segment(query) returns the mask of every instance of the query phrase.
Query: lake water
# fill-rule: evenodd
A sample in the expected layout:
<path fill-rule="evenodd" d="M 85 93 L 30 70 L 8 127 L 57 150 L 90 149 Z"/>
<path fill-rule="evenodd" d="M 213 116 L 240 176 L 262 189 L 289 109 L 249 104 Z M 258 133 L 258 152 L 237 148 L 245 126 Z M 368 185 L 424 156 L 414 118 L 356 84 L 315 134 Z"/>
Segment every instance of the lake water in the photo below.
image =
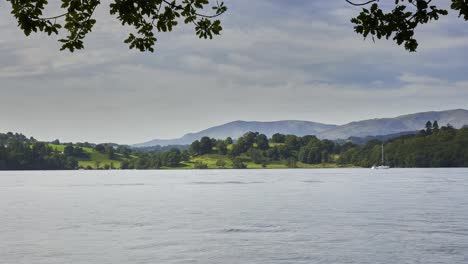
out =
<path fill-rule="evenodd" d="M 468 169 L 393 169 L 386 171 L 358 169 L 297 170 L 130 171 L 0 172 L 0 264 L 7 264 L 82 264 L 194 263 L 207 264 L 348 263 L 365 264 L 394 263 L 449 264 L 468 263 Z"/>

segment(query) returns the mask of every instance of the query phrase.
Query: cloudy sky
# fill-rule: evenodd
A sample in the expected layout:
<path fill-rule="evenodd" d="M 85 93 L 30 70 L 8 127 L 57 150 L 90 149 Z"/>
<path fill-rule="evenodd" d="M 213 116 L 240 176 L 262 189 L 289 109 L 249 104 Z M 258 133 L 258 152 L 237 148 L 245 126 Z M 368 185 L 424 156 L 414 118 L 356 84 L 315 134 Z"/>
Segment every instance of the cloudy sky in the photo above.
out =
<path fill-rule="evenodd" d="M 279 0 L 228 0 L 229 12 L 223 17 L 225 29 L 222 36 L 210 41 L 198 39 L 190 26 L 182 26 L 174 32 L 159 35 L 157 50 L 154 54 L 129 50 L 122 41 L 128 32 L 108 12 L 108 5 L 103 5 L 98 11 L 96 28 L 85 41 L 86 49 L 72 54 L 59 50 L 59 44 L 52 38 L 42 35 L 24 36 L 9 13 L 9 6 L 4 0 L 0 4 L 0 28 L 2 35 L 0 42 L 0 132 L 19 132 L 44 140 L 105 142 L 136 143 L 156 138 L 171 138 L 234 120 L 281 120 L 290 119 L 342 124 L 351 121 L 379 117 L 388 117 L 420 111 L 468 108 L 468 25 L 453 15 L 417 31 L 420 47 L 418 53 L 410 54 L 389 41 L 365 41 L 353 32 L 349 19 L 359 11 L 340 0 L 331 1 Z"/>

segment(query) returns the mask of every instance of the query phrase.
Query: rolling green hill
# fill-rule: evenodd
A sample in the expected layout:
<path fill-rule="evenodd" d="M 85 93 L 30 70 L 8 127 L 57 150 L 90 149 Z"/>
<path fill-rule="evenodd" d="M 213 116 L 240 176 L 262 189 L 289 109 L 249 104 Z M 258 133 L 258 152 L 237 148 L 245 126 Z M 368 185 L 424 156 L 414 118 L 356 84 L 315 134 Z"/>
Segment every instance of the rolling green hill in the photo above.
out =
<path fill-rule="evenodd" d="M 207 165 L 207 169 L 233 169 L 233 161 L 227 155 L 211 154 L 208 154 L 196 157 L 192 157 L 189 162 L 181 162 L 182 166 L 180 169 L 195 169 L 196 162 L 202 163 Z M 247 169 L 285 169 L 289 168 L 287 164 L 279 161 L 275 162 L 270 162 L 264 167 L 260 164 L 254 163 L 250 158 L 246 156 L 242 156 L 241 159 L 244 164 L 245 164 Z M 348 165 L 341 165 L 334 163 L 312 164 L 308 164 L 300 162 L 296 162 L 296 168 L 330 168 L 351 167 Z M 217 162 L 221 160 L 224 161 L 226 165 L 223 167 L 217 165 Z"/>
<path fill-rule="evenodd" d="M 77 158 L 79 167 L 82 169 L 120 169 L 123 161 L 129 161 L 138 157 L 132 156 L 129 158 L 125 158 L 122 154 L 116 153 L 114 159 L 110 159 L 106 153 L 102 153 L 90 147 L 82 147 L 83 151 L 89 156 L 86 158 Z M 205 164 L 207 169 L 234 169 L 233 159 L 227 155 L 213 154 L 205 154 L 207 155 L 191 156 L 189 160 L 180 162 L 180 166 L 176 167 L 161 167 L 161 169 L 197 169 L 197 164 Z M 243 155 L 239 157 L 241 161 L 246 167 L 248 169 L 284 169 L 288 168 L 288 164 L 280 161 L 270 162 L 264 165 L 255 163 L 252 160 L 248 155 Z M 335 163 L 313 164 L 308 164 L 300 162 L 296 162 L 296 168 L 330 168 L 347 167 L 344 165 L 340 165 Z M 50 144 L 49 142 L 48 146 L 55 150 L 63 153 L 66 145 L 62 144 Z M 282 145 L 282 143 L 270 143 L 271 147 Z M 232 144 L 227 147 L 232 150 Z M 225 164 L 220 167 L 220 162 Z M 334 160 L 338 160 L 337 156 Z"/>
<path fill-rule="evenodd" d="M 80 168 L 87 169 L 85 168 L 91 169 L 89 168 L 95 169 L 108 167 L 118 169 L 121 167 L 121 162 L 126 159 L 120 154 L 115 154 L 116 158 L 114 159 L 109 159 L 108 155 L 104 153 L 101 153 L 92 148 L 83 147 L 84 152 L 90 157 L 86 158 L 78 158 L 78 164 Z M 58 151 L 63 152 L 66 146 L 61 144 L 49 144 L 49 146 Z"/>

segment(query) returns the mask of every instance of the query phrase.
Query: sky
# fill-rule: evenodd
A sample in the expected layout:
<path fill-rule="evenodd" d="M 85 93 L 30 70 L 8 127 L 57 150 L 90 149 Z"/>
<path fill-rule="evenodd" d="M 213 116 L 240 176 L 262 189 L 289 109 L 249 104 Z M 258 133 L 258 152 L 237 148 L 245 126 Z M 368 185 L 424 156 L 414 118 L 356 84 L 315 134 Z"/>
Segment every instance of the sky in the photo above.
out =
<path fill-rule="evenodd" d="M 452 14 L 436 23 L 423 26 L 416 32 L 420 45 L 418 53 L 409 53 L 391 41 L 366 41 L 354 32 L 349 20 L 361 10 L 346 4 L 344 0 L 327 1 L 309 0 L 227 0 L 228 12 L 222 17 L 224 32 L 213 40 L 199 40 L 190 25 L 181 25 L 174 32 L 159 34 L 155 53 L 143 53 L 130 49 L 122 42 L 131 29 L 122 27 L 116 19 L 108 14 L 108 1 L 98 8 L 96 16 L 97 24 L 85 41 L 85 49 L 74 53 L 61 50 L 57 38 L 39 34 L 25 37 L 10 14 L 7 1 L 0 2 L 0 128 L 0 132 L 14 131 L 43 140 L 59 139 L 63 142 L 114 142 L 122 144 L 134 144 L 157 138 L 174 138 L 220 124 L 236 120 L 272 121 L 277 120 L 306 120 L 334 124 L 379 117 L 389 117 L 416 112 L 462 108 L 468 108 L 468 23 Z M 449 0 L 439 0 L 445 6 Z"/>

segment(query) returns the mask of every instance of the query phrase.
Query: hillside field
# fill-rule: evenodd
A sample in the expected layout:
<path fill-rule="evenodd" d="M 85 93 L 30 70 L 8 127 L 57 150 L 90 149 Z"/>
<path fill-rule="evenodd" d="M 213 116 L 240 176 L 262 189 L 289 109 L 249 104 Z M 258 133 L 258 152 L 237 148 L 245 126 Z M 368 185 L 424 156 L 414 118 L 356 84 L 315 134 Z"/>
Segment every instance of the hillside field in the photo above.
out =
<path fill-rule="evenodd" d="M 121 167 L 121 161 L 125 159 L 122 155 L 116 154 L 117 159 L 112 159 L 114 160 L 109 159 L 107 155 L 103 153 L 97 151 L 92 148 L 83 147 L 84 152 L 89 155 L 89 159 L 83 159 L 77 158 L 79 167 L 84 169 L 89 168 L 96 169 L 100 168 L 104 168 L 106 165 L 113 168 L 118 169 Z M 49 146 L 58 151 L 64 152 L 65 145 L 49 144 Z"/>
<path fill-rule="evenodd" d="M 120 169 L 122 161 L 127 159 L 120 154 L 115 154 L 117 158 L 115 159 L 109 159 L 107 154 L 101 153 L 91 148 L 83 147 L 84 152 L 88 154 L 90 158 L 77 158 L 79 167 L 83 169 L 103 169 L 107 167 L 116 169 Z M 163 167 L 160 169 L 195 169 L 195 163 L 200 162 L 207 165 L 208 169 L 233 169 L 233 162 L 227 155 L 211 154 L 207 154 L 201 156 L 191 157 L 189 161 L 182 161 L 180 167 Z M 240 157 L 242 161 L 247 167 L 247 169 L 285 169 L 289 167 L 284 162 L 270 162 L 264 167 L 260 164 L 254 163 L 246 154 Z M 351 167 L 349 166 L 345 166 L 333 163 L 317 164 L 307 164 L 299 162 L 296 165 L 297 168 L 330 168 Z M 64 152 L 65 145 L 57 144 L 49 144 L 49 146 L 58 151 Z M 219 160 L 225 161 L 225 166 L 221 167 L 216 165 Z M 233 145 L 229 145 L 228 148 L 231 149 Z M 279 144 L 272 143 L 269 145 L 277 145 Z"/>

